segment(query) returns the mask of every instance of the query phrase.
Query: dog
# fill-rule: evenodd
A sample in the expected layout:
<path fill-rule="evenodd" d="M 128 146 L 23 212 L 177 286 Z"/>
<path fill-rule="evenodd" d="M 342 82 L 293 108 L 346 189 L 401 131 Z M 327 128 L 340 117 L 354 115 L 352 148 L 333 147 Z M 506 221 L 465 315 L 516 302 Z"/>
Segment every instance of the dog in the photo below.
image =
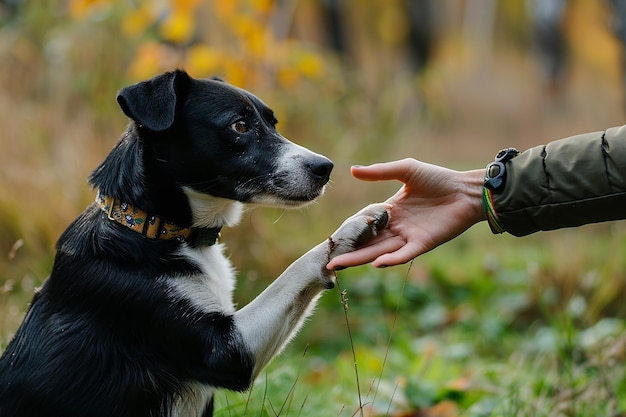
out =
<path fill-rule="evenodd" d="M 324 267 L 332 257 L 359 247 L 385 227 L 389 217 L 385 205 L 370 205 L 344 222 L 328 239 L 304 254 L 248 305 L 237 311 L 231 299 L 236 275 L 218 240 L 220 228 L 236 225 L 245 206 L 301 207 L 322 195 L 334 165 L 329 159 L 291 142 L 278 133 L 273 111 L 254 95 L 218 79 L 196 79 L 179 69 L 121 89 L 116 101 L 131 121 L 116 146 L 88 178 L 97 193 L 96 200 L 60 235 L 52 273 L 36 293 L 22 323 L 0 359 L 0 417 L 98 417 L 212 416 L 215 389 L 247 390 L 264 366 L 283 349 L 312 311 L 322 291 L 334 287 L 335 275 Z"/>

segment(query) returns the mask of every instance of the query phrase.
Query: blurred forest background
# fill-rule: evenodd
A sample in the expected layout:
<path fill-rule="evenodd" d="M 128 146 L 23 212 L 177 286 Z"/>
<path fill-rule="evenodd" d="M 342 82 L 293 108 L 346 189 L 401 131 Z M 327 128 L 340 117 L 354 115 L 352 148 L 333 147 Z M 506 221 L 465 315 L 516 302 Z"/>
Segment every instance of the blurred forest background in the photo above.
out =
<path fill-rule="evenodd" d="M 349 166 L 412 157 L 461 170 L 485 166 L 500 148 L 514 146 L 523 149 L 567 136 L 623 125 L 625 107 L 624 38 L 625 2 L 597 0 L 212 0 L 1 0 L 0 9 L 0 350 L 6 345 L 22 319 L 33 292 L 50 273 L 57 236 L 95 198 L 85 179 L 117 141 L 127 122 L 114 101 L 118 88 L 179 67 L 196 77 L 217 76 L 254 92 L 275 110 L 281 134 L 334 160 L 336 167 L 328 191 L 318 204 L 300 211 L 261 209 L 248 212 L 238 228 L 223 231 L 223 240 L 241 276 L 236 299 L 244 305 L 305 250 L 324 239 L 346 217 L 370 202 L 382 201 L 399 188 L 397 183 L 359 183 L 349 175 Z M 365 266 L 340 272 L 339 280 L 350 301 L 345 317 L 339 292 L 331 290 L 302 334 L 264 373 L 249 394 L 219 393 L 217 415 L 319 416 L 384 415 L 403 417 L 504 416 L 626 416 L 626 303 L 626 227 L 622 221 L 525 237 L 492 236 L 485 223 L 408 265 L 380 270 Z"/>

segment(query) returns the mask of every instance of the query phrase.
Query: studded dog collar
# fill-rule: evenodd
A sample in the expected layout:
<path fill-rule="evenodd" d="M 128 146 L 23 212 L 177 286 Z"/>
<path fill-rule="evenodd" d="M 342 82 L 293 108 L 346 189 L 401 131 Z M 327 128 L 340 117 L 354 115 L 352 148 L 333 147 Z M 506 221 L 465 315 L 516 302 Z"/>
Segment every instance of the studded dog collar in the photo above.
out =
<path fill-rule="evenodd" d="M 194 230 L 190 228 L 183 228 L 167 220 L 160 216 L 148 213 L 137 207 L 112 197 L 103 195 L 98 191 L 95 201 L 98 205 L 107 215 L 109 219 L 125 226 L 132 230 L 141 234 L 150 239 L 162 240 L 177 239 L 187 241 L 195 246 L 209 246 L 215 244 L 219 238 L 220 228 Z"/>

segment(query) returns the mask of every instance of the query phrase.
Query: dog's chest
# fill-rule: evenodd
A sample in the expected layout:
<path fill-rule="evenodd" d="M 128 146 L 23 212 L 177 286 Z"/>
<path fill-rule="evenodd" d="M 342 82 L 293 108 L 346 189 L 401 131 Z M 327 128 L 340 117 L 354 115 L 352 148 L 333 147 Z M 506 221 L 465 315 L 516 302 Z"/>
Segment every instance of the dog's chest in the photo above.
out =
<path fill-rule="evenodd" d="M 215 389 L 209 386 L 192 382 L 183 388 L 183 393 L 180 399 L 174 406 L 171 413 L 172 417 L 206 417 L 207 408 L 212 400 L 214 390 Z"/>
<path fill-rule="evenodd" d="M 235 283 L 235 273 L 229 260 L 224 256 L 222 244 L 201 248 L 185 248 L 180 254 L 198 266 L 201 272 L 195 275 L 182 277 L 171 280 L 170 285 L 177 296 L 185 298 L 201 311 L 209 313 L 214 312 L 233 313 L 235 309 L 232 299 Z"/>

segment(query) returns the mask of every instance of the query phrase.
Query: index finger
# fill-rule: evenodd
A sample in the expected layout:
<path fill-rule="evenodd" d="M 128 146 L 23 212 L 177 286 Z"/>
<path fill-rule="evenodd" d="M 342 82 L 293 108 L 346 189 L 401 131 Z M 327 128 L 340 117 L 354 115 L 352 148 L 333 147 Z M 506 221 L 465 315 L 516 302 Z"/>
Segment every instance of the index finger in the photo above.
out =
<path fill-rule="evenodd" d="M 400 238 L 390 238 L 377 242 L 370 246 L 365 246 L 355 250 L 355 251 L 340 255 L 332 259 L 327 265 L 327 269 L 332 270 L 338 268 L 342 269 L 348 267 L 366 264 L 373 261 L 382 255 L 392 252 L 395 252 L 402 247 L 406 243 Z"/>
<path fill-rule="evenodd" d="M 356 165 L 351 167 L 351 173 L 355 178 L 366 181 L 376 181 L 399 180 L 404 182 L 411 167 L 415 162 L 415 160 L 411 158 L 405 158 L 405 159 L 394 161 L 374 164 L 367 166 L 362 166 Z"/>

